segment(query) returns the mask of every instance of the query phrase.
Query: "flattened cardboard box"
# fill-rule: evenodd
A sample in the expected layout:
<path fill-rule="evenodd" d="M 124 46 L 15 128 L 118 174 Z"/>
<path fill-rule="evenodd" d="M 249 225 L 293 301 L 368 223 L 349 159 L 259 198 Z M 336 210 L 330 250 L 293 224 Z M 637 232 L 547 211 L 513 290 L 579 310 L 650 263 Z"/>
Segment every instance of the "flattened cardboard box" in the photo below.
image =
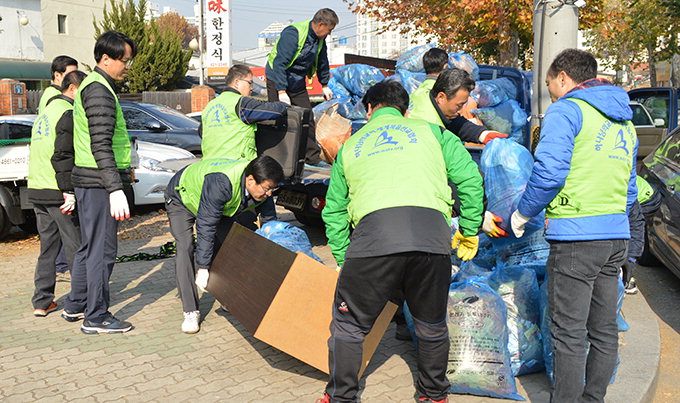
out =
<path fill-rule="evenodd" d="M 295 253 L 235 223 L 211 267 L 207 290 L 222 304 L 228 307 L 232 315 L 260 340 L 328 374 L 328 352 L 327 341 L 330 336 L 330 326 L 333 302 L 338 272 L 299 252 Z M 364 343 L 363 360 L 360 377 L 373 355 L 397 308 L 395 304 L 387 303 Z"/>

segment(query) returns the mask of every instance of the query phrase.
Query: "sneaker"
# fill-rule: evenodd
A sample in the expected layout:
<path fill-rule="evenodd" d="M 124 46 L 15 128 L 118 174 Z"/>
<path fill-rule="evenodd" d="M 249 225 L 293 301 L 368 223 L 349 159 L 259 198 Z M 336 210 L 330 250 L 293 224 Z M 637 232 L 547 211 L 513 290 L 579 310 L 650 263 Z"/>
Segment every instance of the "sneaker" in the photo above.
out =
<path fill-rule="evenodd" d="M 181 328 L 184 333 L 191 334 L 197 333 L 200 329 L 199 325 L 200 311 L 193 311 L 191 312 L 183 312 L 184 320 L 181 326 Z"/>
<path fill-rule="evenodd" d="M 34 316 L 39 317 L 45 317 L 49 313 L 57 310 L 57 306 L 55 302 L 53 300 L 46 309 L 34 309 L 34 313 L 33 311 Z"/>
<path fill-rule="evenodd" d="M 632 276 L 628 283 L 625 287 L 625 293 L 628 294 L 636 294 L 638 291 L 638 287 L 637 289 L 635 278 L 633 277 Z"/>
<path fill-rule="evenodd" d="M 448 397 L 443 398 L 445 399 L 438 400 L 434 400 L 428 397 L 420 397 L 419 400 L 419 402 L 423 402 L 440 403 L 448 403 Z"/>
<path fill-rule="evenodd" d="M 84 313 L 82 312 L 74 312 L 70 311 L 65 308 L 61 313 L 61 317 L 65 320 L 69 322 L 75 322 L 79 320 L 84 319 Z"/>
<path fill-rule="evenodd" d="M 315 403 L 331 403 L 330 396 L 326 393 L 323 394 L 325 395 L 321 398 L 316 399 Z"/>
<path fill-rule="evenodd" d="M 122 333 L 130 331 L 132 327 L 131 323 L 124 321 L 119 320 L 112 316 L 109 317 L 109 318 L 101 322 L 95 322 L 87 320 L 84 320 L 81 326 L 81 332 L 88 334 L 113 333 Z"/>

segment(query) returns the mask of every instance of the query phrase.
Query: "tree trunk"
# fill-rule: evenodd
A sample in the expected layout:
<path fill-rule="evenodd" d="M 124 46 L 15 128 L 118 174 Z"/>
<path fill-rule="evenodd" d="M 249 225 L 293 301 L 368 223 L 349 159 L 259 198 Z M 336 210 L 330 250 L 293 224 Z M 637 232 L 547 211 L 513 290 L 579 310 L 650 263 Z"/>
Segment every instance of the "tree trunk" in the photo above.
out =
<path fill-rule="evenodd" d="M 671 86 L 675 88 L 680 88 L 680 54 L 675 53 L 671 60 Z"/>
<path fill-rule="evenodd" d="M 519 41 L 518 32 L 514 31 L 508 32 L 500 32 L 499 39 L 499 66 L 518 68 L 519 48 Z M 502 25 L 500 29 L 501 31 L 504 27 Z"/>
<path fill-rule="evenodd" d="M 647 45 L 648 59 L 650 79 L 650 86 L 652 87 L 657 87 L 656 70 L 654 56 L 654 44 L 649 43 Z"/>

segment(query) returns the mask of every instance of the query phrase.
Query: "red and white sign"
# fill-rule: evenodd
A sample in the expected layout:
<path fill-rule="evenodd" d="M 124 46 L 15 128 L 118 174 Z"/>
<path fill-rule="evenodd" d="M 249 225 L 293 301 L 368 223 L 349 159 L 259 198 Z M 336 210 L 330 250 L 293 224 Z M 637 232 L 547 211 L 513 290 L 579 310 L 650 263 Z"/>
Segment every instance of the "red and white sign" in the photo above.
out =
<path fill-rule="evenodd" d="M 232 61 L 231 58 L 231 0 L 202 0 L 204 2 L 204 21 L 206 45 L 205 60 L 204 66 L 207 67 L 207 76 L 213 78 L 226 77 L 227 73 Z"/>

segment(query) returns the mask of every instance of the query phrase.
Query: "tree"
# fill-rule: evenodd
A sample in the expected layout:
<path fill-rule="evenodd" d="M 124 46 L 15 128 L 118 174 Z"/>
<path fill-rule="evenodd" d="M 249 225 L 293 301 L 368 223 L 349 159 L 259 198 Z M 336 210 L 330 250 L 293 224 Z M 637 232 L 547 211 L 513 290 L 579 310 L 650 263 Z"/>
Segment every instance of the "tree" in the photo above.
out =
<path fill-rule="evenodd" d="M 186 73 L 191 55 L 191 51 L 182 49 L 182 36 L 176 31 L 172 29 L 160 29 L 153 20 L 148 24 L 143 20 L 147 4 L 146 0 L 139 0 L 139 4 L 135 5 L 134 0 L 128 0 L 124 3 L 110 0 L 110 11 L 105 5 L 103 18 L 100 22 L 94 21 L 95 31 L 95 38 L 105 31 L 114 30 L 124 33 L 136 42 L 138 51 L 124 83 L 121 88 L 121 92 L 137 92 L 163 90 L 171 90 L 175 88 L 177 83 Z"/>
<path fill-rule="evenodd" d="M 194 38 L 198 38 L 198 27 L 189 24 L 184 17 L 176 13 L 165 13 L 155 20 L 160 30 L 173 30 L 180 34 L 182 38 L 182 47 L 187 48 L 190 41 Z"/>

